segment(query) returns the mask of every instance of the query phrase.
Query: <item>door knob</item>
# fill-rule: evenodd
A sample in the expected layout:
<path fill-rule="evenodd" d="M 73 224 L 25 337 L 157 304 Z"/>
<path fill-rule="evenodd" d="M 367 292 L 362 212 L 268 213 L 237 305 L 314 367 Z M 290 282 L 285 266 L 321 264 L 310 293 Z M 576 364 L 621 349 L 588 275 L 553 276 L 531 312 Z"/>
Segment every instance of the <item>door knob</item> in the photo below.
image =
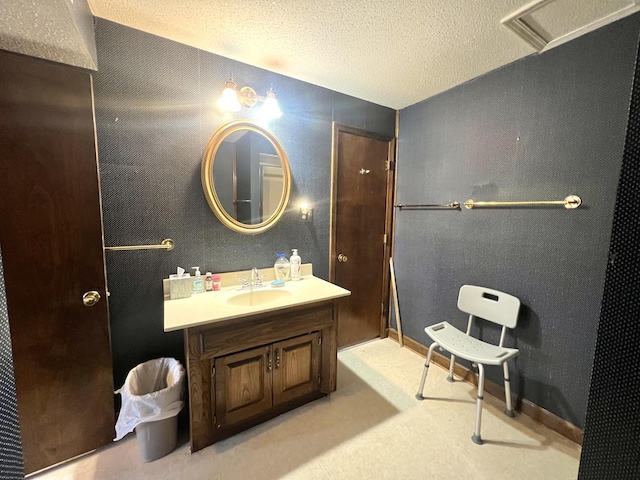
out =
<path fill-rule="evenodd" d="M 342 263 L 346 263 L 348 259 L 346 255 L 342 254 L 339 254 L 337 258 L 338 258 L 338 261 Z"/>
<path fill-rule="evenodd" d="M 85 293 L 84 294 L 82 298 L 84 306 L 90 307 L 96 304 L 101 299 L 100 294 L 96 291 L 89 291 Z"/>

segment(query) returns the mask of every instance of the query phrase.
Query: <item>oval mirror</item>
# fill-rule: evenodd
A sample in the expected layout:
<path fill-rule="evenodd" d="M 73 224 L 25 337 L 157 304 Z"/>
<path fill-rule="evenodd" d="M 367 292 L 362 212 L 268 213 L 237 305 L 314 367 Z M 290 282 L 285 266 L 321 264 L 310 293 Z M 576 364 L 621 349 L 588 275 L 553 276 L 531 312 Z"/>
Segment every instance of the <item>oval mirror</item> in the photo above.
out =
<path fill-rule="evenodd" d="M 214 214 L 229 228 L 240 233 L 255 234 L 263 232 L 275 225 L 284 212 L 290 195 L 290 168 L 286 153 L 280 142 L 270 131 L 251 121 L 241 120 L 225 124 L 212 135 L 205 149 L 202 163 L 201 178 L 205 196 Z"/>

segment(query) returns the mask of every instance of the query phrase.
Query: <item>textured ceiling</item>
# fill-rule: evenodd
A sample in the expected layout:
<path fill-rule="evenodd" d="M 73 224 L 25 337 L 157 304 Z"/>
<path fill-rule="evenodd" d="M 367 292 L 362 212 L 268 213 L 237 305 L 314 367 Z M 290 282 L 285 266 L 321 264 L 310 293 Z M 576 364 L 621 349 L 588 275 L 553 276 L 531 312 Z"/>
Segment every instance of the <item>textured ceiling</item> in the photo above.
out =
<path fill-rule="evenodd" d="M 93 17 L 86 0 L 50 0 L 46 1 L 22 0 L 0 1 L 0 49 L 14 52 L 95 70 L 97 66 L 97 59 L 93 25 Z"/>
<path fill-rule="evenodd" d="M 529 0 L 338 0 L 87 0 L 94 15 L 246 63 L 395 109 L 401 109 L 534 52 L 532 48 L 499 22 L 502 18 L 528 4 Z M 553 9 L 548 31 L 561 34 L 635 2 L 628 0 L 545 0 Z M 540 10 L 536 19 L 543 23 L 545 10 Z"/>

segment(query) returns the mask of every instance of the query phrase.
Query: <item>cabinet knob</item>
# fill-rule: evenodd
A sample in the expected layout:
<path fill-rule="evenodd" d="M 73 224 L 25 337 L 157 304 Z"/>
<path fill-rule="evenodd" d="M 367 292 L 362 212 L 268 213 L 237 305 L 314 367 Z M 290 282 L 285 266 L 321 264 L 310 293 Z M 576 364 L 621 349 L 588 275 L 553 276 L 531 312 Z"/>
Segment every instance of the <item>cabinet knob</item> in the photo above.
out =
<path fill-rule="evenodd" d="M 339 254 L 337 258 L 339 262 L 344 263 L 346 263 L 348 259 L 346 255 L 342 254 Z"/>
<path fill-rule="evenodd" d="M 83 303 L 85 306 L 90 307 L 95 305 L 99 301 L 101 297 L 99 293 L 96 291 L 87 291 L 89 292 L 84 293 L 82 297 Z"/>

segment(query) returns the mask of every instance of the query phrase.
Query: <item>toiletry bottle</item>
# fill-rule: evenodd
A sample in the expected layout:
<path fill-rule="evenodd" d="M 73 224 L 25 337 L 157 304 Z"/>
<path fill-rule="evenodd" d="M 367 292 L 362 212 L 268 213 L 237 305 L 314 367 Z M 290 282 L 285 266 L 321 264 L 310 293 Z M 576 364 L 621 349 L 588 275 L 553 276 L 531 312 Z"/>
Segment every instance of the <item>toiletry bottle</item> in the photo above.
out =
<path fill-rule="evenodd" d="M 208 291 L 212 291 L 213 289 L 213 277 L 211 272 L 206 272 L 205 283 L 205 290 Z"/>
<path fill-rule="evenodd" d="M 200 272 L 199 267 L 193 267 L 191 268 L 195 270 L 193 285 L 193 293 L 200 293 L 204 292 L 204 285 L 202 277 Z"/>
<path fill-rule="evenodd" d="M 290 278 L 290 265 L 288 260 L 286 259 L 285 254 L 277 254 L 277 259 L 274 265 L 275 276 L 276 280 L 288 281 Z"/>
<path fill-rule="evenodd" d="M 297 249 L 292 249 L 293 253 L 290 258 L 291 280 L 296 281 L 301 280 L 301 258 L 298 253 Z"/>
<path fill-rule="evenodd" d="M 213 276 L 213 291 L 220 291 L 221 287 L 221 280 L 220 276 Z"/>

